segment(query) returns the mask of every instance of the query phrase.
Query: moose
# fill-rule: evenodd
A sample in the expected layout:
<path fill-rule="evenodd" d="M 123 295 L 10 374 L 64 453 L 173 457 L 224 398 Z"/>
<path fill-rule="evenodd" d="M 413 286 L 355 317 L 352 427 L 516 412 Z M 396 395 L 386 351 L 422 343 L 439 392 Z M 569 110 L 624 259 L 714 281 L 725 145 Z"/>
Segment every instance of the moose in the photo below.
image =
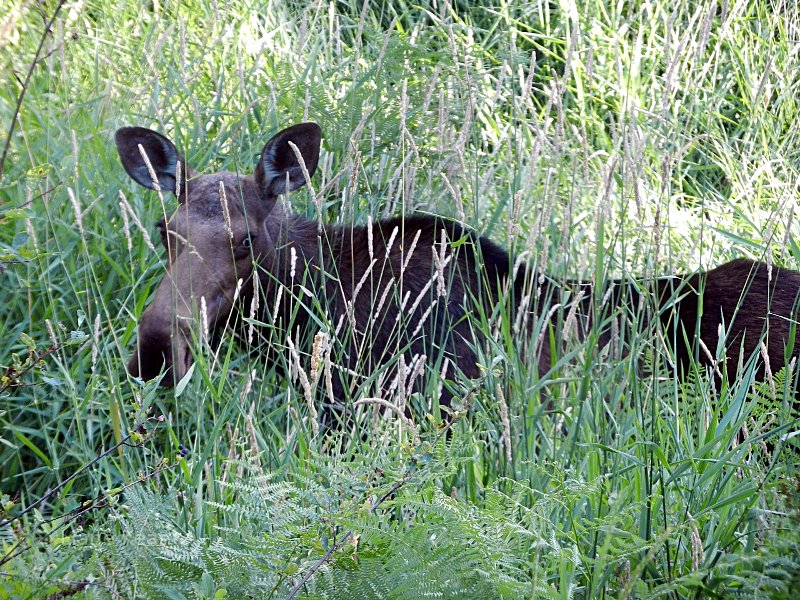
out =
<path fill-rule="evenodd" d="M 251 175 L 223 172 L 203 176 L 189 166 L 169 138 L 142 127 L 121 127 L 115 137 L 121 161 L 129 176 L 141 186 L 177 195 L 178 208 L 158 225 L 168 256 L 168 269 L 139 322 L 137 347 L 127 366 L 130 375 L 150 380 L 162 374 L 161 385 L 172 386 L 184 377 L 192 363 L 192 342 L 202 320 L 211 335 L 225 328 L 233 314 L 243 315 L 258 304 L 257 321 L 310 350 L 314 331 L 327 327 L 340 346 L 333 386 L 337 401 L 355 393 L 377 367 L 395 369 L 426 358 L 439 357 L 438 367 L 465 378 L 479 377 L 479 354 L 486 335 L 471 322 L 477 315 L 488 316 L 501 305 L 507 313 L 553 333 L 546 321 L 555 314 L 580 320 L 584 327 L 599 326 L 599 347 L 610 343 L 614 321 L 597 311 L 599 306 L 651 306 L 652 321 L 667 331 L 676 365 L 684 369 L 692 358 L 721 372 L 716 356 L 730 354 L 721 367 L 732 377 L 741 361 L 757 354 L 775 372 L 798 354 L 795 335 L 800 273 L 741 258 L 708 271 L 635 282 L 612 281 L 598 287 L 586 282 L 556 281 L 515 260 L 492 241 L 451 220 L 425 215 L 397 217 L 357 226 L 326 225 L 293 213 L 281 197 L 307 184 L 318 166 L 322 131 L 316 123 L 302 123 L 285 128 L 267 142 Z M 557 361 L 560 341 L 529 348 L 527 355 L 544 378 Z"/>

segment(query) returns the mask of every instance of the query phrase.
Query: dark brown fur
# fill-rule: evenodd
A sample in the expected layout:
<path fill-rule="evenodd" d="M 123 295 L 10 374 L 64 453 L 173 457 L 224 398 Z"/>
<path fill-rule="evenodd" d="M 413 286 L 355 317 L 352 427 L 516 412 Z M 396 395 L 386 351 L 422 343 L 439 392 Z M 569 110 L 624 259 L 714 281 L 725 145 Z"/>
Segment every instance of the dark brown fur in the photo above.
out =
<path fill-rule="evenodd" d="M 666 331 L 676 338 L 675 346 L 676 358 L 681 366 L 687 367 L 691 356 L 699 356 L 702 363 L 709 364 L 709 354 L 716 355 L 720 331 L 724 331 L 727 360 L 724 367 L 730 380 L 735 376 L 740 357 L 745 362 L 755 352 L 763 353 L 758 349 L 763 341 L 772 371 L 776 372 L 784 366 L 786 357 L 797 357 L 795 326 L 798 312 L 798 293 L 800 289 L 800 273 L 743 258 L 739 258 L 711 270 L 675 279 L 660 279 L 659 294 L 662 304 L 672 298 L 680 298 L 673 309 L 663 310 L 660 317 Z M 759 361 L 758 374 L 764 375 L 764 364 Z M 707 349 L 699 348 L 699 339 L 703 341 Z"/>
<path fill-rule="evenodd" d="M 796 356 L 793 325 L 800 282 L 800 273 L 739 259 L 707 272 L 655 280 L 650 295 L 641 295 L 642 285 L 613 283 L 614 288 L 595 295 L 587 283 L 563 284 L 521 269 L 507 294 L 512 264 L 505 250 L 451 221 L 422 215 L 390 219 L 367 226 L 321 226 L 289 212 L 277 196 L 302 186 L 306 178 L 288 141 L 297 145 L 310 177 L 317 166 L 321 132 L 318 126 L 306 122 L 281 131 L 267 143 L 253 176 L 229 174 L 195 175 L 168 139 L 147 129 L 123 128 L 115 135 L 123 165 L 134 180 L 147 187 L 156 187 L 138 146 L 146 152 L 161 189 L 180 193 L 180 206 L 161 228 L 170 258 L 169 270 L 140 321 L 138 347 L 127 368 L 131 374 L 148 380 L 167 370 L 161 384 L 172 385 L 185 374 L 192 360 L 189 343 L 196 328 L 200 298 L 204 297 L 211 331 L 223 327 L 233 309 L 237 280 L 242 279 L 242 312 L 247 314 L 253 292 L 253 263 L 257 264 L 262 310 L 258 316 L 298 342 L 310 343 L 310 336 L 322 326 L 338 335 L 340 370 L 333 383 L 339 400 L 354 392 L 378 366 L 390 365 L 402 355 L 407 365 L 417 357 L 445 356 L 466 378 L 479 376 L 475 347 L 483 342 L 474 335 L 469 317 L 480 310 L 489 315 L 499 301 L 508 302 L 508 311 L 531 310 L 531 320 L 548 314 L 549 307 L 583 290 L 577 313 L 584 322 L 582 337 L 593 322 L 599 329 L 600 346 L 610 343 L 613 317 L 592 317 L 597 308 L 625 306 L 635 308 L 651 300 L 680 366 L 687 367 L 692 356 L 709 365 L 718 345 L 720 324 L 727 330 L 725 345 L 730 356 L 749 358 L 764 339 L 773 372 L 784 366 L 787 343 L 791 356 Z M 547 344 L 536 350 L 539 373 L 545 375 L 554 362 Z M 724 368 L 733 376 L 739 361 L 732 357 Z M 284 294 L 280 311 L 272 315 L 277 294 Z M 446 267 L 437 267 L 437 256 L 450 257 Z M 221 202 L 220 185 L 224 186 L 226 202 Z M 175 180 L 185 179 L 179 190 Z"/>

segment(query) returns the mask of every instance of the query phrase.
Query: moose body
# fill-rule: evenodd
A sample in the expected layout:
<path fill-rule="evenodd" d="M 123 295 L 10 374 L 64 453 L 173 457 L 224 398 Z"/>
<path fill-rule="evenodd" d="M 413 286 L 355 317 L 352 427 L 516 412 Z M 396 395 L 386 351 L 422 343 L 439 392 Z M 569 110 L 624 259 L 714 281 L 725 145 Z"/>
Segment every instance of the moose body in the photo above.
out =
<path fill-rule="evenodd" d="M 258 305 L 258 314 L 251 314 L 298 343 L 310 344 L 314 329 L 327 328 L 340 346 L 339 371 L 333 379 L 334 394 L 339 401 L 356 392 L 373 369 L 389 367 L 437 358 L 436 367 L 472 379 L 479 374 L 479 349 L 485 341 L 470 321 L 477 315 L 488 316 L 502 303 L 511 316 L 523 311 L 527 323 L 553 315 L 552 307 L 571 304 L 586 326 L 600 325 L 600 345 L 609 343 L 612 328 L 597 312 L 598 306 L 636 306 L 649 301 L 670 338 L 676 360 L 685 367 L 692 355 L 710 365 L 722 332 L 730 353 L 748 358 L 763 345 L 774 372 L 798 352 L 793 339 L 800 273 L 741 258 L 706 272 L 658 279 L 649 284 L 610 282 L 611 287 L 595 292 L 590 284 L 554 281 L 515 264 L 501 247 L 454 222 L 429 216 L 394 218 L 363 226 L 325 226 L 294 214 L 277 198 L 303 186 L 316 170 L 322 133 L 318 125 L 306 122 L 281 131 L 266 144 L 253 175 L 195 173 L 167 138 L 149 129 L 130 127 L 117 130 L 116 143 L 127 174 L 144 187 L 176 193 L 180 205 L 159 227 L 169 258 L 168 270 L 140 321 L 137 348 L 128 365 L 129 374 L 149 380 L 163 373 L 162 385 L 173 385 L 185 375 L 192 362 L 191 341 L 204 320 L 212 333 L 224 327 L 238 303 L 245 315 Z M 546 342 L 528 353 L 543 377 L 558 359 Z M 730 359 L 724 368 L 733 375 L 738 362 Z"/>

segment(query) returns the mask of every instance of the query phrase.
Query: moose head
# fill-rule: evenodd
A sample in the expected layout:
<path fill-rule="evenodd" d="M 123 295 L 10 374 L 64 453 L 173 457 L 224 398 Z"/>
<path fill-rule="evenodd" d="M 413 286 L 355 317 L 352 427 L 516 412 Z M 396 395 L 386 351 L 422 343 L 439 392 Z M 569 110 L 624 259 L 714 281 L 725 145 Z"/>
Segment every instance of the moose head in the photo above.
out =
<path fill-rule="evenodd" d="M 137 348 L 128 365 L 128 372 L 133 376 L 150 379 L 165 371 L 161 385 L 172 386 L 186 374 L 193 361 L 189 343 L 199 330 L 198 319 L 205 319 L 211 332 L 229 319 L 237 294 L 246 298 L 251 290 L 256 260 L 267 260 L 278 244 L 289 219 L 277 198 L 303 186 L 317 169 L 322 131 L 316 123 L 301 123 L 285 129 L 267 141 L 252 175 L 224 172 L 202 176 L 189 166 L 171 141 L 155 131 L 138 127 L 123 127 L 116 132 L 116 143 L 123 166 L 131 178 L 144 187 L 177 195 L 178 209 L 157 224 L 168 256 L 167 272 L 140 320 Z"/>

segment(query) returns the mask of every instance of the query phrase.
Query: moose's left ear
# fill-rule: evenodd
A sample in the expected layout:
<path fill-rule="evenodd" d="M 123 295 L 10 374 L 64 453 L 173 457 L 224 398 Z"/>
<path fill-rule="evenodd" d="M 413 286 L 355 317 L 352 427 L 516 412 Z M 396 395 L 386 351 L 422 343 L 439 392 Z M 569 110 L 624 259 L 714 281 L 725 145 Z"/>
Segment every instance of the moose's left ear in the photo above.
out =
<path fill-rule="evenodd" d="M 254 174 L 256 182 L 264 195 L 268 197 L 272 197 L 298 189 L 306 183 L 305 178 L 294 151 L 289 145 L 289 141 L 296 145 L 302 157 L 310 178 L 314 173 L 318 165 L 321 137 L 321 128 L 315 123 L 310 122 L 294 125 L 283 130 L 270 139 L 265 146 Z M 287 175 L 289 184 L 287 189 Z"/>

